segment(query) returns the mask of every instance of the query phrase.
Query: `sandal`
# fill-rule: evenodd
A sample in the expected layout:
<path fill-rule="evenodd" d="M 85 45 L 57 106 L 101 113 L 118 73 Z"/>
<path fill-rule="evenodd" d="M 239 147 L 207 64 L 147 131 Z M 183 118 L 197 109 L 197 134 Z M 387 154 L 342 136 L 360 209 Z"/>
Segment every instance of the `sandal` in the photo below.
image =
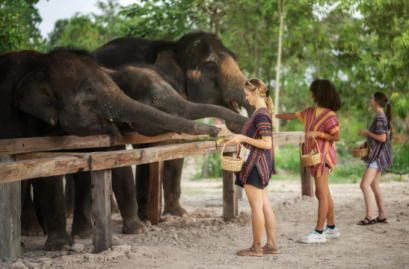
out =
<path fill-rule="evenodd" d="M 278 254 L 280 253 L 278 249 L 280 247 L 277 245 L 273 247 L 271 247 L 266 244 L 263 248 L 263 254 Z"/>
<path fill-rule="evenodd" d="M 375 223 L 380 223 L 387 224 L 388 222 L 387 223 L 387 218 L 381 219 L 380 220 L 378 216 L 375 220 L 374 218 L 374 223 L 377 224 Z"/>
<path fill-rule="evenodd" d="M 258 250 L 256 250 L 252 245 L 250 248 L 237 251 L 237 255 L 244 256 L 249 256 L 262 257 L 263 248 Z"/>
<path fill-rule="evenodd" d="M 376 223 L 375 219 L 369 220 L 366 216 L 365 219 L 358 222 L 357 225 L 363 225 L 363 226 L 367 225 L 371 225 Z M 367 222 L 363 221 L 365 220 L 369 221 Z"/>

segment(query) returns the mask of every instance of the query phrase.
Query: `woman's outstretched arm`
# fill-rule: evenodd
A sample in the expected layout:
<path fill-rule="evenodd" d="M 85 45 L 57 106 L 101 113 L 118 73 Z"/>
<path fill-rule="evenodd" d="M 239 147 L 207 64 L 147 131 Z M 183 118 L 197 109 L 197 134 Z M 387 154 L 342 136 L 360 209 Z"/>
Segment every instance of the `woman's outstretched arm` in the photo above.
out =
<path fill-rule="evenodd" d="M 292 120 L 297 119 L 296 113 L 283 113 L 279 114 L 276 114 L 275 117 L 281 119 L 288 120 Z"/>

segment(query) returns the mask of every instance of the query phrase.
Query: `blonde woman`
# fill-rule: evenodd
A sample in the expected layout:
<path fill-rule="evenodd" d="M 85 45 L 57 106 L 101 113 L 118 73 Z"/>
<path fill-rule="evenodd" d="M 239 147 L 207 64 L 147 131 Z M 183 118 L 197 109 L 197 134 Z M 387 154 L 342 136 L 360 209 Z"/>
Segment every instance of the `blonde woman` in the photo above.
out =
<path fill-rule="evenodd" d="M 265 84 L 259 79 L 253 78 L 246 82 L 244 88 L 246 98 L 251 105 L 256 107 L 256 110 L 243 128 L 241 135 L 233 135 L 229 140 L 241 145 L 241 149 L 238 153 L 238 157 L 246 160 L 241 171 L 236 173 L 236 185 L 240 186 L 244 188 L 251 207 L 252 213 L 253 243 L 251 247 L 247 249 L 239 250 L 237 254 L 243 256 L 253 256 L 260 257 L 264 254 L 278 254 L 279 252 L 275 237 L 275 216 L 270 204 L 267 188 L 269 180 L 274 173 L 275 175 L 272 128 L 272 119 L 274 111 L 271 98 L 270 98 Z M 267 242 L 263 248 L 261 244 L 264 228 L 266 228 Z"/>

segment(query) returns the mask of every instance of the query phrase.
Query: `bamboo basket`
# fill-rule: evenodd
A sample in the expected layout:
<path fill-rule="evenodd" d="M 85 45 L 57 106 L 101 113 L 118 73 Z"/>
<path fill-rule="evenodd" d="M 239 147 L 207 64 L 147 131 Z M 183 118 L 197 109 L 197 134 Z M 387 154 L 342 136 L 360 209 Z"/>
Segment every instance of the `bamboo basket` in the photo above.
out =
<path fill-rule="evenodd" d="M 224 157 L 223 154 L 224 149 L 227 144 L 231 142 L 230 140 L 229 142 L 225 143 L 222 149 L 221 156 L 221 165 L 223 170 L 231 171 L 236 172 L 241 171 L 242 168 L 244 164 L 244 160 L 232 157 Z"/>
<path fill-rule="evenodd" d="M 355 134 L 351 140 L 351 149 L 353 157 L 357 158 L 368 157 L 366 156 L 370 155 L 370 151 L 371 151 L 368 145 L 370 145 L 369 144 L 368 140 L 367 143 L 366 147 L 361 149 L 353 148 L 352 146 L 352 142 L 356 135 Z"/>
<path fill-rule="evenodd" d="M 322 155 L 319 148 L 317 143 L 315 139 L 314 140 L 315 144 L 317 145 L 318 153 L 305 154 L 304 156 L 302 153 L 302 144 L 306 143 L 304 142 L 300 143 L 300 150 L 301 160 L 302 166 L 314 166 L 320 163 L 321 163 Z"/>

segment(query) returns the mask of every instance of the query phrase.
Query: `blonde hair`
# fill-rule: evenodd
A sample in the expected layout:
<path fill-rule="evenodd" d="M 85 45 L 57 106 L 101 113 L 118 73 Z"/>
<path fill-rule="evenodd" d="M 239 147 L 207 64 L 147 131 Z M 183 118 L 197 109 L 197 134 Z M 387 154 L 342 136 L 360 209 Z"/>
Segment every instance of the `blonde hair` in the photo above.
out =
<path fill-rule="evenodd" d="M 267 91 L 267 88 L 264 82 L 259 79 L 255 78 L 254 78 L 247 80 L 245 84 L 245 89 L 251 92 L 257 91 L 256 92 L 257 96 L 263 98 L 264 98 L 267 107 L 271 115 L 273 121 L 274 117 L 274 108 L 272 100 L 269 95 L 269 91 Z"/>

